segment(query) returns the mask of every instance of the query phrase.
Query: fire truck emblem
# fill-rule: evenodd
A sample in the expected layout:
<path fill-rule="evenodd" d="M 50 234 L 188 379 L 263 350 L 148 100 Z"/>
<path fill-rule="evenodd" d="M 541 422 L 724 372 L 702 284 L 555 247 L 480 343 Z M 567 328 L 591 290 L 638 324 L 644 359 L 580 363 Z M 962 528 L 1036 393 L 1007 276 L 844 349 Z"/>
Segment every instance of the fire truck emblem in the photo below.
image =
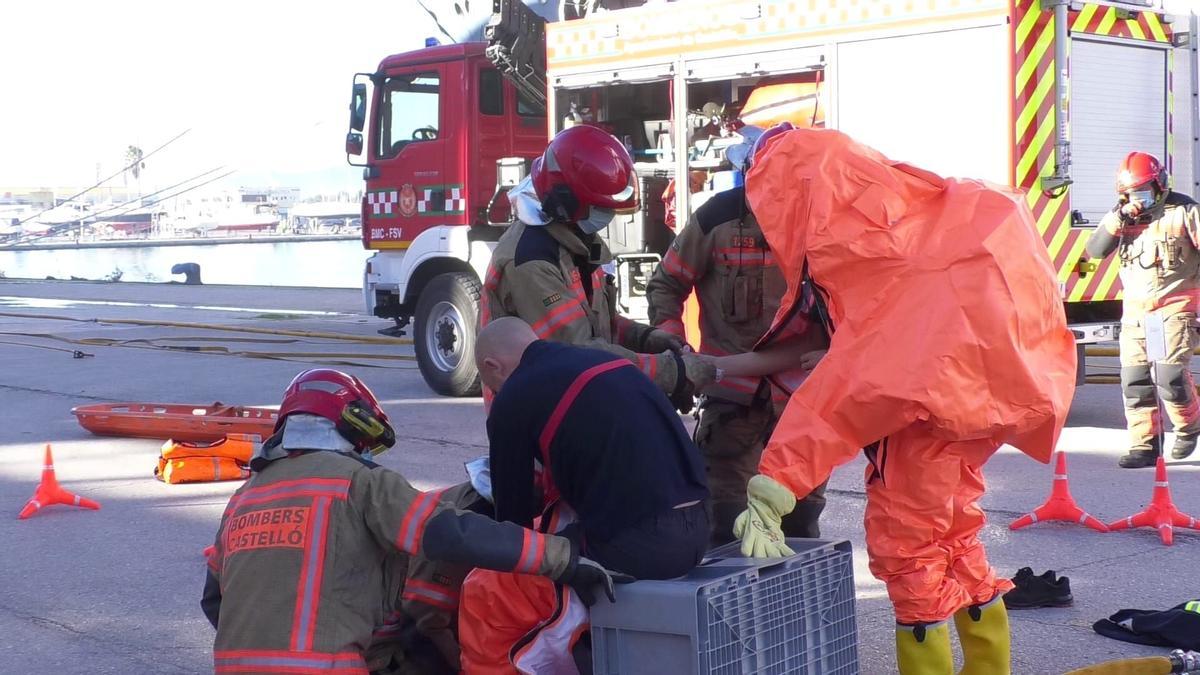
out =
<path fill-rule="evenodd" d="M 411 217 L 415 215 L 417 208 L 417 196 L 412 184 L 404 184 L 400 190 L 398 206 L 400 214 L 405 217 Z"/>

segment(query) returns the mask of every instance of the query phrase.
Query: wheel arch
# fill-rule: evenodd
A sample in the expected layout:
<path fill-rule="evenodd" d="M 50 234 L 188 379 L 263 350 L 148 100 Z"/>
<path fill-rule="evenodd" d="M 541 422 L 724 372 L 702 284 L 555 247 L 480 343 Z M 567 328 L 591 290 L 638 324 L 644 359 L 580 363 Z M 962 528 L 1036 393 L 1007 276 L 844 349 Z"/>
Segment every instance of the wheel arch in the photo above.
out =
<path fill-rule="evenodd" d="M 478 284 L 481 280 L 473 267 L 465 261 L 454 257 L 445 256 L 427 259 L 419 264 L 409 281 L 405 293 L 404 304 L 412 308 L 414 312 L 420 295 L 431 280 L 439 275 L 447 273 L 461 273 L 470 275 Z"/>

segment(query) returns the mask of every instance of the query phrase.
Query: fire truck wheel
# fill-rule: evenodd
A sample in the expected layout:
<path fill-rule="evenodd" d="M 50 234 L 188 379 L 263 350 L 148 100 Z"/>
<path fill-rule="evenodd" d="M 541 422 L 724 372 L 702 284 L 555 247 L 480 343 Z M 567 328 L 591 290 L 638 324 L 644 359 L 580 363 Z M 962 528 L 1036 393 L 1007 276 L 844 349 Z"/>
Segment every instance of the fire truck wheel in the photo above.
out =
<path fill-rule="evenodd" d="M 480 284 L 472 275 L 461 273 L 445 273 L 432 278 L 421 292 L 415 314 L 414 344 L 417 362 L 425 382 L 438 394 L 449 396 L 478 396 L 481 391 L 480 381 L 473 354 L 475 336 L 477 332 L 478 310 L 480 299 Z"/>

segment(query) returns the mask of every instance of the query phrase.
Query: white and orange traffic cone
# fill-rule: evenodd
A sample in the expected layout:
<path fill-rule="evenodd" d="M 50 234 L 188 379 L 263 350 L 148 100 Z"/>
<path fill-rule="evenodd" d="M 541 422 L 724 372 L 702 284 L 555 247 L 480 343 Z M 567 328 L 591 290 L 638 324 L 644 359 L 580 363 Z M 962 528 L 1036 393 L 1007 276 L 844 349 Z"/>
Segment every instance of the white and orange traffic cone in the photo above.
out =
<path fill-rule="evenodd" d="M 1159 456 L 1156 463 L 1155 482 L 1151 503 L 1141 512 L 1109 524 L 1109 530 L 1120 530 L 1139 527 L 1153 527 L 1158 530 L 1161 539 L 1165 545 L 1173 545 L 1174 527 L 1188 528 L 1200 530 L 1200 521 L 1179 511 L 1173 502 L 1167 478 L 1166 464 L 1162 456 Z"/>
<path fill-rule="evenodd" d="M 80 507 L 95 510 L 100 509 L 100 505 L 92 500 L 81 497 L 60 487 L 57 481 L 52 456 L 51 447 L 48 443 L 45 448 L 45 455 L 41 481 L 32 497 L 25 505 L 19 514 L 17 519 L 25 519 L 46 506 L 57 504 Z"/>
<path fill-rule="evenodd" d="M 1108 526 L 1078 506 L 1070 492 L 1067 474 L 1065 452 L 1057 451 L 1055 472 L 1051 494 L 1047 501 L 1032 512 L 1024 515 L 1012 522 L 1009 526 L 1011 530 L 1016 530 L 1038 522 L 1049 521 L 1057 521 L 1078 523 L 1101 532 L 1110 531 Z"/>

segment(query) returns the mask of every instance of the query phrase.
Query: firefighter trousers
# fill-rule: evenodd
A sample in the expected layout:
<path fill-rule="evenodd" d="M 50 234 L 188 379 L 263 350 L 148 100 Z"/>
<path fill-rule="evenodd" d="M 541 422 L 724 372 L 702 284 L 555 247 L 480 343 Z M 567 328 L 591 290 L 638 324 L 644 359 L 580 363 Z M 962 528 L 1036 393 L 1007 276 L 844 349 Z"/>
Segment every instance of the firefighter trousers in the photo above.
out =
<path fill-rule="evenodd" d="M 673 509 L 653 516 L 601 539 L 596 537 L 577 539 L 582 545 L 583 554 L 610 569 L 631 575 L 638 579 L 669 579 L 686 574 L 702 561 L 708 547 L 709 520 L 704 504 L 699 503 L 686 507 Z M 577 537 L 570 524 L 560 533 L 571 540 Z"/>
<path fill-rule="evenodd" d="M 911 625 L 943 622 L 964 607 L 987 602 L 1013 587 L 1009 580 L 998 577 L 988 561 L 979 533 L 987 520 L 978 500 L 986 492 L 981 467 L 999 446 L 990 440 L 962 441 L 957 442 L 937 439 L 915 424 L 883 440 L 866 472 L 867 498 L 864 521 L 870 571 L 885 584 L 899 623 Z"/>
<path fill-rule="evenodd" d="M 1162 430 L 1162 420 L 1155 394 L 1156 382 L 1158 394 L 1177 436 L 1192 437 L 1200 435 L 1200 405 L 1197 401 L 1196 389 L 1189 368 L 1192 353 L 1197 345 L 1196 315 L 1189 312 L 1177 312 L 1164 317 L 1164 330 L 1166 341 L 1166 357 L 1158 363 L 1157 372 L 1152 374 L 1147 355 L 1145 328 L 1143 324 L 1123 323 L 1120 338 L 1121 382 L 1131 449 L 1160 451 L 1157 439 Z"/>
<path fill-rule="evenodd" d="M 735 519 L 747 506 L 746 485 L 757 472 L 762 452 L 778 421 L 778 415 L 771 401 L 757 401 L 748 406 L 722 400 L 708 399 L 703 406 L 696 432 L 696 442 L 704 456 L 708 483 L 711 495 L 711 545 L 715 547 L 733 541 L 733 527 Z M 825 506 L 826 481 L 797 503 L 796 508 L 782 520 L 782 529 L 787 537 L 816 538 L 820 536 L 819 517 Z"/>

